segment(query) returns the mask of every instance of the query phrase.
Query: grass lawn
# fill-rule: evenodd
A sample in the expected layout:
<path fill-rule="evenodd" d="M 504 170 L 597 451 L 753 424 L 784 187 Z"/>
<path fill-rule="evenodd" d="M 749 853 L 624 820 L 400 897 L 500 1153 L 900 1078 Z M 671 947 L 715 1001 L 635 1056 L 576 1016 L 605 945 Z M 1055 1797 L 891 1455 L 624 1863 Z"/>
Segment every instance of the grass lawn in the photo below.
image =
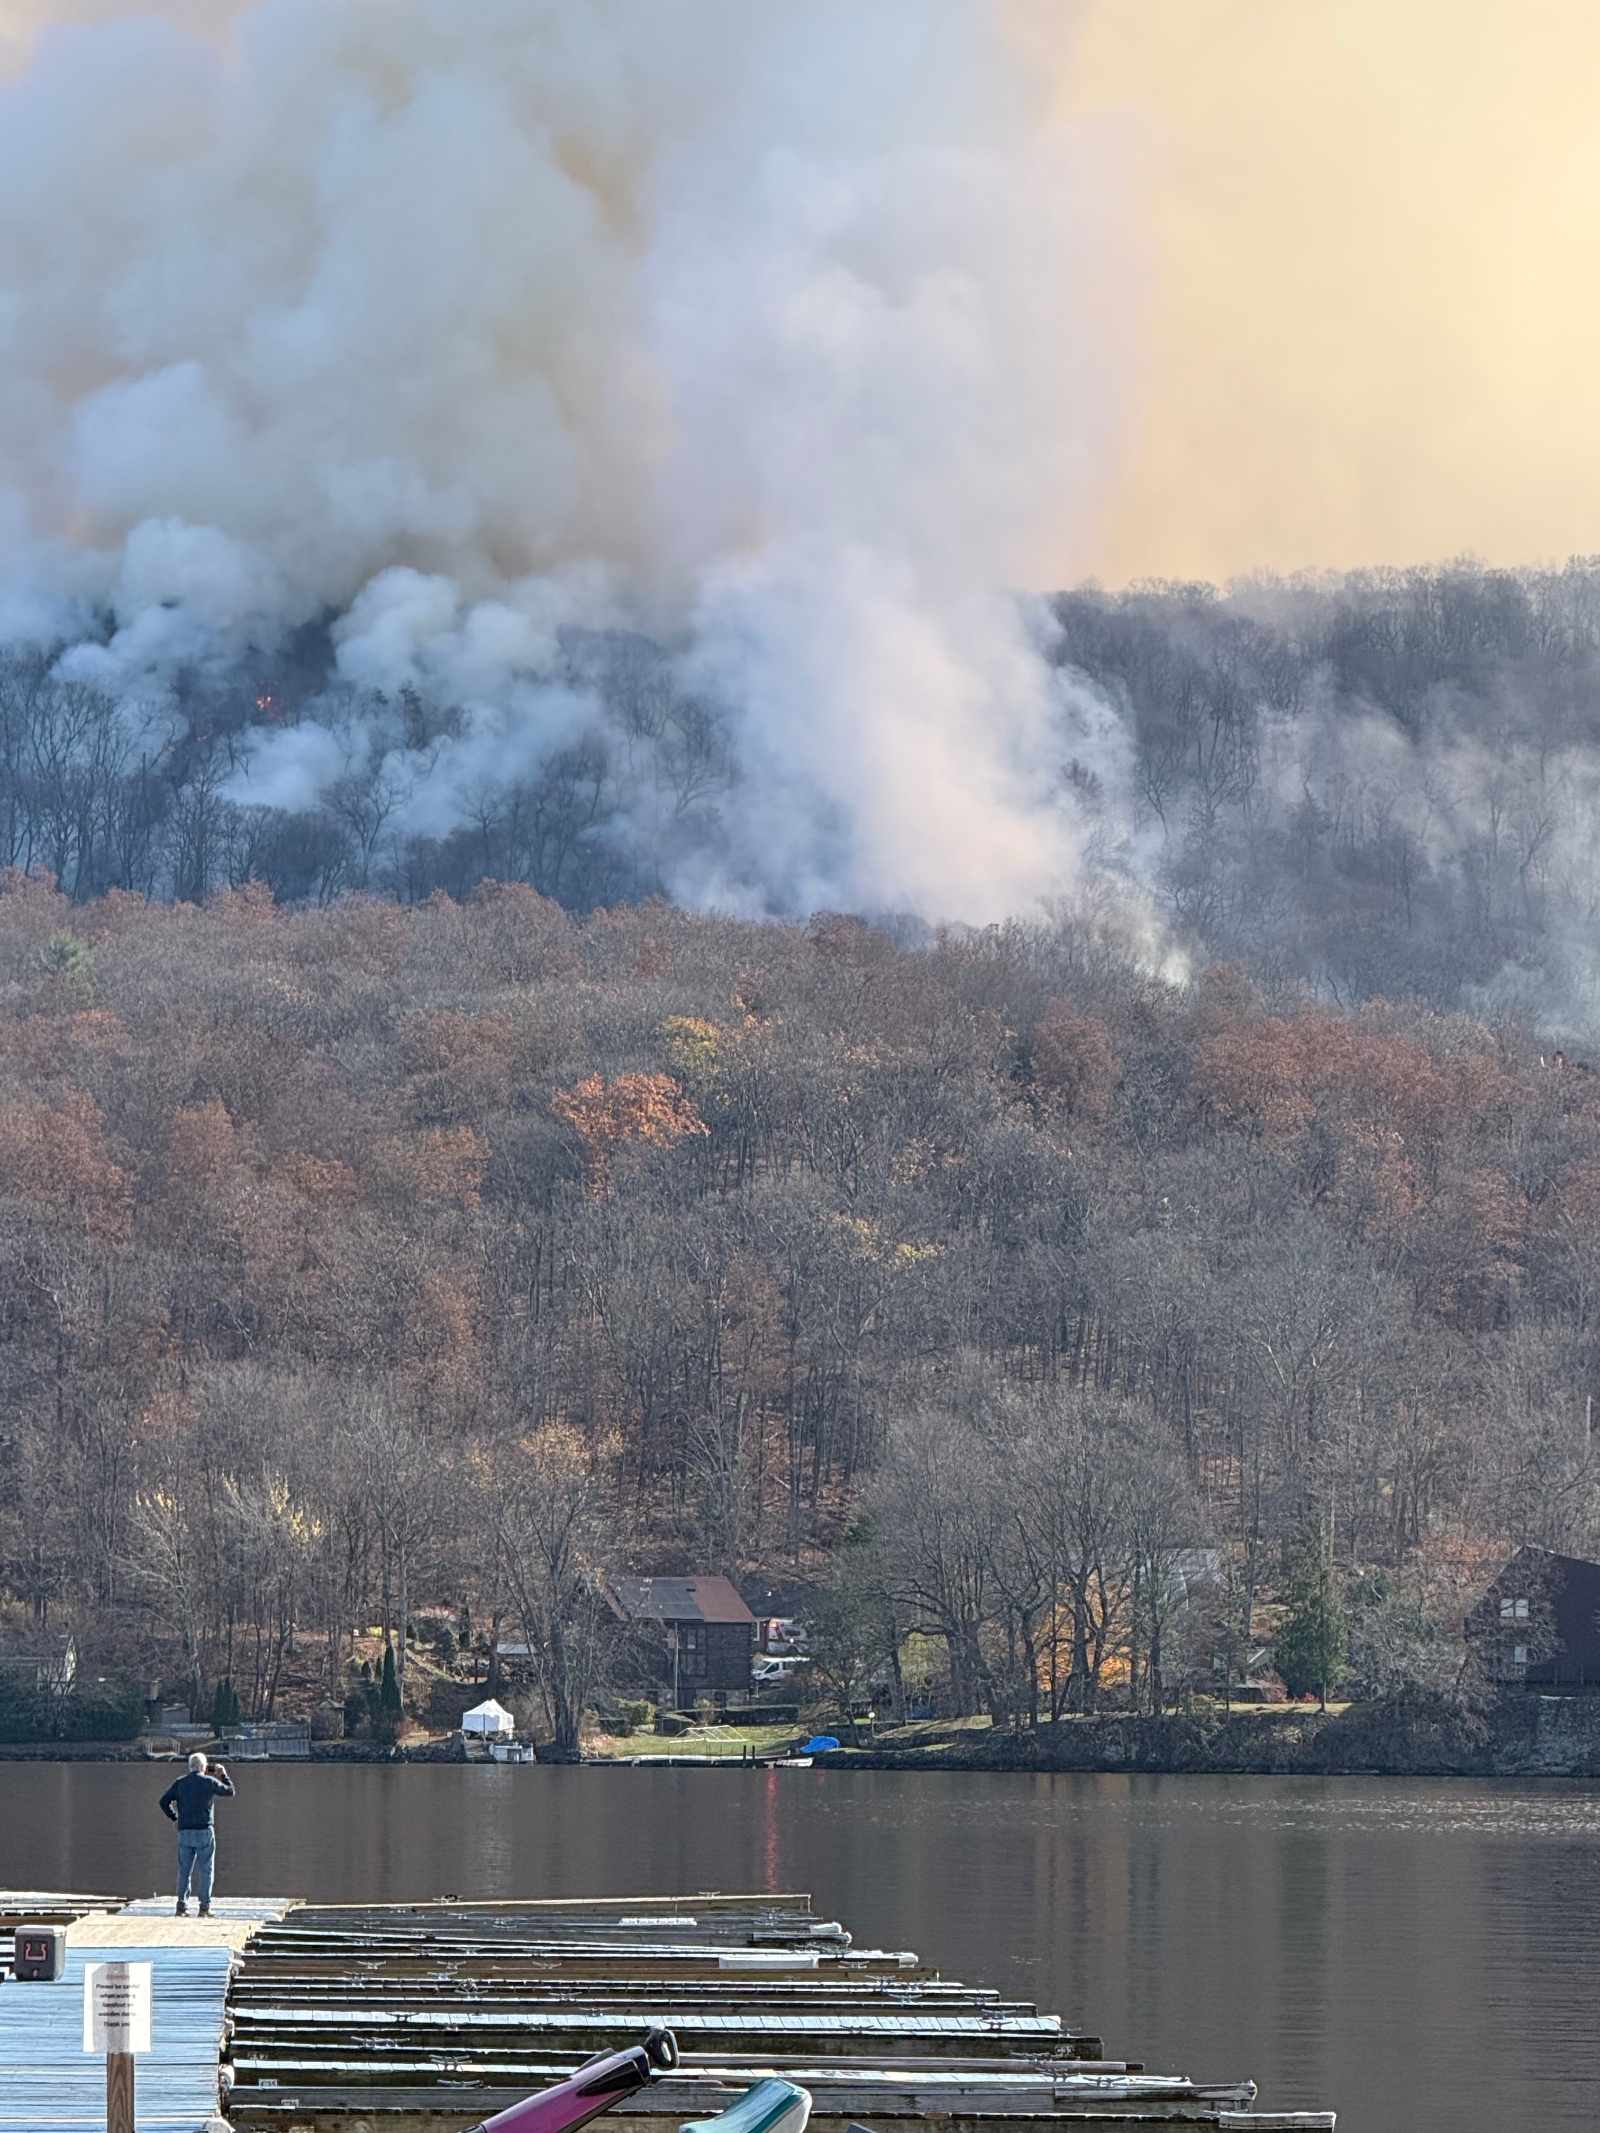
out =
<path fill-rule="evenodd" d="M 585 1757 L 616 1760 L 669 1755 L 719 1756 L 738 1761 L 746 1748 L 761 1756 L 781 1753 L 799 1738 L 807 1737 L 805 1730 L 792 1724 L 780 1726 L 697 1727 L 678 1735 L 666 1736 L 643 1730 L 627 1736 L 598 1734 L 584 1738 Z"/>
<path fill-rule="evenodd" d="M 1231 1708 L 1232 1718 L 1253 1717 L 1268 1719 L 1303 1716 L 1318 1712 L 1320 1707 L 1315 1701 L 1290 1700 L 1282 1703 L 1257 1705 L 1235 1702 Z M 1196 1704 L 1206 1706 L 1219 1717 L 1224 1715 L 1226 1707 L 1222 1696 L 1195 1699 Z M 1349 1702 L 1330 1698 L 1327 1708 L 1329 1716 L 1345 1713 L 1351 1706 Z"/>
<path fill-rule="evenodd" d="M 780 1755 L 815 1729 L 789 1724 L 778 1726 L 701 1727 L 669 1737 L 646 1730 L 626 1736 L 587 1734 L 583 1743 L 585 1758 L 626 1761 L 636 1757 L 689 1755 L 739 1760 L 747 1748 L 757 1756 Z M 899 1750 L 936 1750 L 970 1735 L 989 1731 L 993 1723 L 986 1714 L 971 1717 L 910 1722 L 900 1727 L 880 1723 L 874 1728 L 863 1728 L 863 1744 Z M 1290 1702 L 1276 1705 L 1234 1705 L 1233 1716 L 1270 1722 L 1314 1713 L 1316 1705 Z M 1329 1701 L 1329 1715 L 1338 1715 L 1350 1707 L 1346 1703 Z M 820 1730 L 833 1730 L 846 1746 L 850 1745 L 844 1729 L 829 1724 Z M 1222 1717 L 1223 1707 L 1220 1697 L 1213 1706 L 1215 1716 Z"/>
<path fill-rule="evenodd" d="M 941 1746 L 967 1733 L 992 1730 L 993 1722 L 987 1713 L 963 1717 L 909 1722 L 899 1726 L 879 1722 L 873 1732 L 871 1745 L 899 1749 Z"/>

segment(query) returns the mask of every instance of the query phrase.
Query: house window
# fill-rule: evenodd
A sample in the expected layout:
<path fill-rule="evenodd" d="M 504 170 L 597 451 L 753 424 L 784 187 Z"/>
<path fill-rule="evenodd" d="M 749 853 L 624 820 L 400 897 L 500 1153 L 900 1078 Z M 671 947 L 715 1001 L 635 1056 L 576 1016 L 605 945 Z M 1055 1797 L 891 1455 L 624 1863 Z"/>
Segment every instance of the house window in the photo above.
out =
<path fill-rule="evenodd" d="M 707 1659 L 705 1625 L 697 1623 L 684 1623 L 679 1627 L 680 1677 L 682 1681 L 693 1681 L 705 1678 L 707 1671 Z"/>
<path fill-rule="evenodd" d="M 1528 1647 L 1521 1645 L 1513 1646 L 1512 1659 L 1514 1666 L 1526 1666 L 1528 1659 Z"/>
<path fill-rule="evenodd" d="M 1525 1598 L 1502 1599 L 1500 1603 L 1500 1618 L 1504 1621 L 1526 1621 L 1529 1617 L 1529 1601 Z"/>

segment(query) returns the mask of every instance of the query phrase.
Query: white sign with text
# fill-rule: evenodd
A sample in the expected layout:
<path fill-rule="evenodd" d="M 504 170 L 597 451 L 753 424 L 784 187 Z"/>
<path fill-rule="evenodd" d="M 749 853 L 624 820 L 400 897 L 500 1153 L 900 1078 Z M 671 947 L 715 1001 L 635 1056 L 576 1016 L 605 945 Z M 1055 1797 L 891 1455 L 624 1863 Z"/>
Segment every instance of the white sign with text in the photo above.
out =
<path fill-rule="evenodd" d="M 86 1965 L 84 1976 L 84 2052 L 94 2054 L 146 2055 L 151 2052 L 152 1963 L 105 1961 Z"/>

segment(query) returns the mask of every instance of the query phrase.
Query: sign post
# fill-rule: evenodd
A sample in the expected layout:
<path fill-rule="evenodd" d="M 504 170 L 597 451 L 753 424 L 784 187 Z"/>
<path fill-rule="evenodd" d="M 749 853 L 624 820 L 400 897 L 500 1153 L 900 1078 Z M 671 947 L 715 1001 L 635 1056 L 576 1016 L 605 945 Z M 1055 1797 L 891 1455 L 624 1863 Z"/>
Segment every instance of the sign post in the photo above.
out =
<path fill-rule="evenodd" d="M 135 2057 L 151 2052 L 152 1964 L 108 1961 L 86 1965 L 84 1980 L 84 2052 L 106 2057 L 106 2133 L 135 2133 Z"/>

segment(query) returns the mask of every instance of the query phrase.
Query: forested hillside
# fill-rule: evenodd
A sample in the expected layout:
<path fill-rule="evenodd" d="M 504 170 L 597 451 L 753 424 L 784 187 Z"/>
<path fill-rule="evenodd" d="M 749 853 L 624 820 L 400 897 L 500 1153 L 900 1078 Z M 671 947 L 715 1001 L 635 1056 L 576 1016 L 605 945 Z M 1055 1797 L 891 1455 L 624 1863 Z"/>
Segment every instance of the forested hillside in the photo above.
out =
<path fill-rule="evenodd" d="M 1600 1028 L 1600 977 L 1593 946 L 1600 891 L 1593 823 L 1600 798 L 1600 564 L 1540 572 L 1451 567 L 1302 581 L 1078 591 L 1052 602 L 1039 630 L 1063 689 L 1058 775 L 1091 860 L 1114 890 L 1132 883 L 1177 946 L 1343 1002 L 1421 995 L 1449 1009 L 1526 1011 L 1548 1032 L 1588 1039 Z M 75 901 L 119 889 L 194 901 L 257 880 L 282 900 L 324 904 L 353 889 L 417 902 L 441 887 L 459 900 L 483 877 L 524 881 L 578 911 L 713 878 L 733 885 L 730 824 L 749 800 L 729 710 L 669 647 L 624 633 L 566 632 L 558 661 L 561 736 L 528 764 L 526 748 L 480 766 L 468 794 L 438 792 L 440 756 L 472 721 L 444 687 L 386 695 L 340 678 L 328 630 L 308 628 L 229 671 L 211 665 L 122 700 L 58 673 L 50 650 L 0 655 L 0 864 L 49 869 Z M 303 764 L 296 805 L 247 805 L 254 752 L 264 745 Z M 433 791 L 438 827 L 419 833 L 415 802 Z M 754 877 L 743 885 L 753 910 L 770 890 Z"/>
<path fill-rule="evenodd" d="M 481 885 L 469 898 L 282 908 L 260 887 L 176 905 L 119 893 L 79 904 L 13 872 L 0 892 L 0 1553 L 15 1620 L 75 1624 L 93 1672 L 208 1700 L 223 1675 L 260 1715 L 291 1668 L 342 1688 L 347 1633 L 427 1608 L 520 1624 L 547 1655 L 546 1696 L 558 1731 L 600 1677 L 589 1573 L 597 1565 L 817 1574 L 848 1528 L 842 1563 L 945 1645 L 956 1700 L 1055 1697 L 1094 1663 L 1092 1607 L 1125 1607 L 1137 1686 L 1139 1578 L 1152 1565 L 1211 1550 L 1247 1639 L 1253 1594 L 1309 1513 L 1330 1519 L 1340 1568 L 1425 1598 L 1429 1579 L 1525 1538 L 1574 1547 L 1593 1537 L 1597 1473 L 1588 1426 L 1600 1274 L 1600 1084 L 1516 1026 L 1375 1000 L 1350 1013 L 1219 965 L 1180 991 L 1119 965 L 1070 928 L 1012 928 L 912 947 L 845 917 L 759 926 L 652 905 L 573 917 L 526 886 Z M 1040 1577 L 1055 1609 L 1071 1573 L 1083 1581 L 1065 1662 L 1040 1662 Z M 1161 1633 L 1165 1591 L 1147 1594 L 1144 1668 Z"/>

